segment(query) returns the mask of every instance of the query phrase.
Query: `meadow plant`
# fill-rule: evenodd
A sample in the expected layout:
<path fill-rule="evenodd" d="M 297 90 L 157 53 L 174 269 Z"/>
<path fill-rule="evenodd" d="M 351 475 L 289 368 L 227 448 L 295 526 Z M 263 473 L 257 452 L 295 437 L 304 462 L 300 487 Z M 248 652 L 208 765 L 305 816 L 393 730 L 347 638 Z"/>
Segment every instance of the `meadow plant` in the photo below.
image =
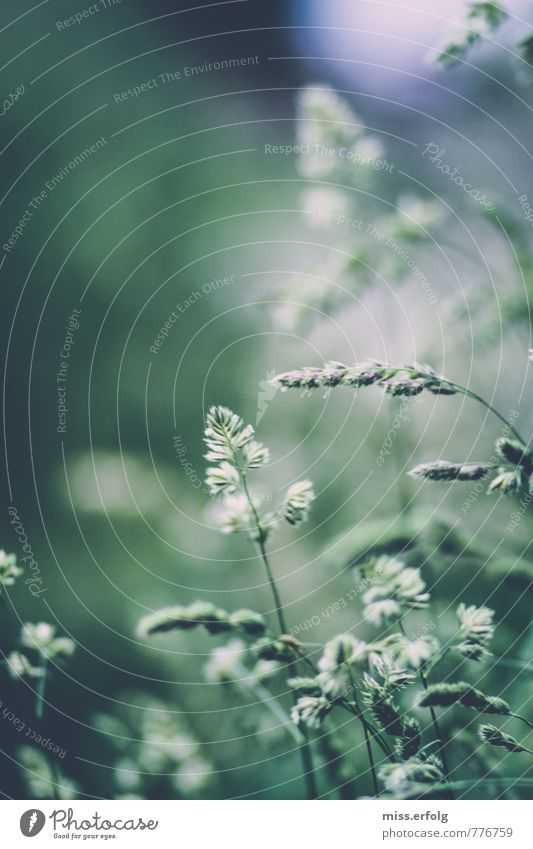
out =
<path fill-rule="evenodd" d="M 353 110 L 348 98 L 322 83 L 302 87 L 297 96 L 297 143 L 301 152 L 297 159 L 297 173 L 306 183 L 298 198 L 306 224 L 314 231 L 321 231 L 331 239 L 334 251 L 314 262 L 308 273 L 285 276 L 279 286 L 279 304 L 274 307 L 276 324 L 289 328 L 302 325 L 323 313 L 328 314 L 353 305 L 353 293 L 359 293 L 379 279 L 386 279 L 394 284 L 412 278 L 422 287 L 432 305 L 437 299 L 424 272 L 412 254 L 412 246 L 432 247 L 431 237 L 446 216 L 445 207 L 433 198 L 413 191 L 396 193 L 387 203 L 378 200 L 395 188 L 395 163 L 389 160 L 381 136 L 368 130 L 362 118 Z"/>
<path fill-rule="evenodd" d="M 209 409 L 204 436 L 207 447 L 207 486 L 221 508 L 221 532 L 244 533 L 260 558 L 273 596 L 274 618 L 246 609 L 228 611 L 205 601 L 161 609 L 142 618 L 137 632 L 144 638 L 175 630 L 186 631 L 201 627 L 215 638 L 226 635 L 231 639 L 215 648 L 203 670 L 207 681 L 226 687 L 248 688 L 269 709 L 292 739 L 300 755 L 307 795 L 312 798 L 348 787 L 357 796 L 358 773 L 349 773 L 350 751 L 343 753 L 337 737 L 337 717 L 349 714 L 360 725 L 374 796 L 384 798 L 452 798 L 455 790 L 473 786 L 481 779 L 457 774 L 453 756 L 455 742 L 443 733 L 451 711 L 469 710 L 484 719 L 486 714 L 533 729 L 528 719 L 516 713 L 505 699 L 485 692 L 477 686 L 489 657 L 495 626 L 493 609 L 459 602 L 454 633 L 430 634 L 428 628 L 416 630 L 410 616 L 431 615 L 432 593 L 421 566 L 407 565 L 400 556 L 369 557 L 355 564 L 365 591 L 354 596 L 362 606 L 362 619 L 375 631 L 370 641 L 350 632 L 331 635 L 324 645 L 303 643 L 291 634 L 267 549 L 270 538 L 282 521 L 294 526 L 308 519 L 315 493 L 308 479 L 292 484 L 277 508 L 265 507 L 255 498 L 249 477 L 268 463 L 269 450 L 255 439 L 254 429 L 229 409 L 220 406 Z M 373 360 L 351 366 L 336 363 L 284 373 L 274 378 L 274 384 L 284 389 L 310 390 L 377 386 L 392 396 L 414 395 L 424 392 L 445 396 L 460 394 L 473 398 L 504 420 L 501 414 L 474 392 L 422 365 L 392 366 Z M 512 437 L 497 441 L 498 465 L 449 463 L 427 464 L 430 474 L 414 470 L 415 475 L 433 480 L 457 481 L 478 479 L 494 471 L 495 475 L 489 489 L 506 493 L 513 490 L 493 481 L 505 473 L 520 477 L 520 487 L 529 485 L 529 455 L 519 434 L 507 423 Z M 528 746 L 502 728 L 480 723 L 476 746 L 482 743 L 518 757 L 530 754 Z M 317 770 L 317 754 L 326 750 L 344 763 L 342 785 L 325 786 Z M 288 716 L 284 703 L 285 695 L 275 683 L 284 678 L 294 700 Z M 493 771 L 491 780 L 504 788 L 508 779 Z"/>
<path fill-rule="evenodd" d="M 394 736 L 394 755 L 409 753 L 409 768 L 403 772 L 385 767 L 378 770 L 378 778 L 397 795 L 409 785 L 416 787 L 422 783 L 418 753 L 412 739 L 421 744 L 417 716 L 404 715 L 396 693 L 413 682 L 404 675 L 415 669 L 424 689 L 416 699 L 415 707 L 429 709 L 437 746 L 431 753 L 431 768 L 425 777 L 432 776 L 433 791 L 444 784 L 448 793 L 452 791 L 454 783 L 447 754 L 449 744 L 443 739 L 436 708 L 466 707 L 477 712 L 512 717 L 531 728 L 530 720 L 513 712 L 507 701 L 495 696 L 487 695 L 470 682 L 432 682 L 436 667 L 450 652 L 476 664 L 482 662 L 490 655 L 489 647 L 494 631 L 494 613 L 489 607 L 459 604 L 456 612 L 458 625 L 456 636 L 442 644 L 433 635 L 424 635 L 412 641 L 407 639 L 404 621 L 408 609 L 425 608 L 430 604 L 430 595 L 418 568 L 408 568 L 397 558 L 381 557 L 359 567 L 363 576 L 372 585 L 362 596 L 365 619 L 377 627 L 396 622 L 398 630 L 368 648 L 369 671 L 365 672 L 362 681 L 363 701 L 368 708 L 377 734 Z M 413 477 L 434 481 L 465 481 L 490 479 L 486 492 L 507 495 L 533 491 L 532 458 L 526 443 L 515 428 L 495 407 L 469 388 L 443 376 L 427 365 L 414 364 L 393 366 L 374 359 L 349 366 L 336 362 L 327 363 L 322 367 L 309 367 L 280 374 L 273 378 L 274 385 L 284 390 L 299 390 L 306 394 L 317 389 L 328 392 L 339 387 L 349 387 L 356 391 L 374 385 L 393 397 L 412 396 L 425 392 L 445 396 L 459 394 L 475 400 L 496 416 L 505 425 L 504 434 L 496 443 L 492 460 L 478 463 L 437 460 L 419 465 L 410 472 Z M 488 744 L 505 748 L 510 752 L 528 752 L 527 746 L 504 732 L 481 725 L 480 739 Z M 432 769 L 441 770 L 441 779 L 437 780 Z M 400 676 L 401 684 L 392 684 L 395 674 Z M 373 581 L 372 568 L 376 573 Z"/>
<path fill-rule="evenodd" d="M 201 747 L 192 730 L 181 716 L 176 715 L 175 708 L 156 698 L 140 693 L 123 693 L 114 713 L 97 713 L 92 718 L 92 723 L 103 739 L 107 739 L 111 748 L 111 759 L 113 766 L 111 791 L 113 798 L 128 799 L 146 799 L 158 794 L 180 798 L 186 798 L 207 790 L 212 782 L 214 767 L 203 753 Z M 130 742 L 133 738 L 137 745 L 132 749 Z"/>
<path fill-rule="evenodd" d="M 284 390 L 299 389 L 306 393 L 316 389 L 328 390 L 338 387 L 349 387 L 357 390 L 363 387 L 378 386 L 391 397 L 414 396 L 427 392 L 436 395 L 463 395 L 476 401 L 497 417 L 504 426 L 505 435 L 496 440 L 494 457 L 487 461 L 475 462 L 461 462 L 439 459 L 417 465 L 409 474 L 414 477 L 432 481 L 475 481 L 492 477 L 486 491 L 490 494 L 494 492 L 506 495 L 533 491 L 533 457 L 516 428 L 491 404 L 471 389 L 440 375 L 428 365 L 417 364 L 392 366 L 373 359 L 349 366 L 336 362 L 330 362 L 321 367 L 308 367 L 279 374 L 273 378 L 273 384 Z"/>
<path fill-rule="evenodd" d="M 18 577 L 22 576 L 23 570 L 17 566 L 16 556 L 12 554 L 6 554 L 5 550 L 0 550 L 0 592 L 4 587 L 13 585 Z"/>
<path fill-rule="evenodd" d="M 462 20 L 445 32 L 439 45 L 432 49 L 428 58 L 444 67 L 451 68 L 470 58 L 471 49 L 482 44 L 484 40 L 493 40 L 499 31 L 511 18 L 505 4 L 486 0 L 481 2 L 466 2 L 462 11 Z M 513 49 L 507 48 L 512 57 L 518 72 L 517 79 L 529 84 L 531 80 L 531 70 L 533 66 L 533 37 L 530 33 L 530 25 L 524 20 L 518 18 L 513 21 L 512 33 Z"/>
<path fill-rule="evenodd" d="M 26 745 L 17 749 L 17 758 L 22 778 L 28 794 L 28 798 L 35 799 L 49 799 L 66 800 L 79 798 L 80 788 L 77 782 L 67 776 L 58 768 L 56 763 L 50 759 L 41 751 L 37 748 Z"/>
<path fill-rule="evenodd" d="M 211 635 L 227 631 L 236 631 L 250 638 L 261 637 L 250 645 L 250 650 L 255 661 L 286 662 L 291 675 L 295 675 L 304 654 L 300 643 L 289 634 L 283 606 L 266 549 L 266 542 L 278 524 L 284 521 L 293 526 L 300 524 L 306 519 L 315 496 L 311 482 L 304 480 L 290 485 L 278 509 L 266 511 L 254 496 L 249 483 L 249 474 L 264 467 L 269 459 L 269 450 L 255 439 L 254 428 L 226 407 L 216 406 L 211 408 L 207 416 L 204 438 L 207 448 L 206 459 L 213 464 L 207 468 L 206 483 L 212 496 L 221 500 L 221 531 L 226 532 L 244 532 L 256 549 L 263 564 L 274 602 L 278 633 L 268 628 L 263 616 L 248 610 L 240 610 L 230 613 L 205 602 L 197 602 L 187 607 L 167 608 L 144 617 L 139 624 L 139 635 L 144 637 L 158 632 L 176 629 L 189 629 L 202 624 Z M 317 791 L 310 748 L 304 734 L 299 747 L 308 796 L 314 797 Z M 270 702 L 270 694 L 266 693 L 265 701 Z"/>
<path fill-rule="evenodd" d="M 43 721 L 45 698 L 45 688 L 50 677 L 75 652 L 76 644 L 71 638 L 57 635 L 55 626 L 45 622 L 32 623 L 26 622 L 22 626 L 16 645 L 8 654 L 3 653 L 3 664 L 11 678 L 18 681 L 25 681 L 35 696 L 34 711 L 36 723 L 40 726 Z M 17 750 L 17 757 L 25 785 L 31 798 L 53 798 L 64 799 L 73 798 L 77 791 L 77 786 L 64 776 L 53 759 L 40 750 L 29 745 L 24 745 Z M 17 565 L 16 556 L 1 550 L 0 555 L 0 599 L 3 603 L 4 613 L 8 608 L 4 598 L 6 587 L 11 588 L 22 575 L 24 570 Z M 45 735 L 35 733 L 34 738 L 39 739 Z M 20 726 L 22 720 L 16 719 Z"/>
<path fill-rule="evenodd" d="M 470 2 L 465 4 L 463 12 L 463 20 L 444 34 L 441 44 L 431 54 L 431 58 L 444 66 L 453 66 L 466 57 L 472 47 L 480 43 L 498 29 L 509 18 L 506 9 L 498 2 Z"/>
<path fill-rule="evenodd" d="M 474 269 L 466 307 L 463 297 L 447 298 L 446 308 L 450 322 L 470 321 L 474 314 L 484 346 L 497 339 L 502 323 L 521 321 L 529 323 L 528 298 L 522 300 L 504 290 L 499 295 L 498 314 L 488 307 L 485 279 L 467 241 L 454 236 L 447 204 L 411 184 L 407 192 L 396 185 L 397 166 L 389 157 L 381 136 L 369 130 L 346 96 L 321 82 L 301 88 L 297 97 L 297 142 L 301 150 L 295 168 L 305 184 L 299 196 L 301 210 L 314 238 L 318 230 L 333 248 L 314 259 L 308 270 L 284 276 L 277 288 L 280 303 L 273 307 L 276 325 L 291 329 L 352 307 L 365 291 L 385 281 L 393 288 L 410 281 L 423 293 L 430 307 L 439 303 L 440 295 L 430 280 L 429 268 L 442 257 L 442 249 L 469 259 Z M 528 231 L 512 209 L 495 196 L 484 206 L 468 202 L 461 215 L 475 217 L 491 228 L 490 238 L 498 241 L 500 253 L 508 258 L 509 269 L 516 287 L 526 286 L 530 297 L 533 273 Z M 430 60 L 450 69 L 468 59 L 471 48 L 494 36 L 510 17 L 502 4 L 488 2 L 465 2 L 463 19 L 430 54 Z M 519 32 L 517 49 L 512 54 L 516 72 L 530 84 L 533 61 L 533 39 L 526 24 L 512 23 Z M 443 173 L 465 185 L 459 163 L 442 163 Z M 527 195 L 519 197 L 525 222 L 531 222 L 533 214 Z M 447 151 L 434 142 L 435 161 L 440 161 Z"/>

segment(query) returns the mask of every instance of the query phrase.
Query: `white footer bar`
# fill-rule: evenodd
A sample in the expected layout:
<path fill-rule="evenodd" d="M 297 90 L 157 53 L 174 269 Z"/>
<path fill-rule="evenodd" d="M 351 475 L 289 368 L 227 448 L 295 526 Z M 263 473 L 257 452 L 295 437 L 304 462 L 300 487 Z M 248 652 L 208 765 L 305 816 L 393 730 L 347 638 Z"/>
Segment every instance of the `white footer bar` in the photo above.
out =
<path fill-rule="evenodd" d="M 385 802 L 372 800 L 351 802 L 331 801 L 84 801 L 66 802 L 44 801 L 3 801 L 0 809 L 2 845 L 8 848 L 31 845 L 36 847 L 86 845 L 129 847 L 172 847 L 188 849 L 216 849 L 231 846 L 235 849 L 287 849 L 296 846 L 312 849 L 338 845 L 343 849 L 406 846 L 423 849 L 434 846 L 480 849 L 487 846 L 509 849 L 531 849 L 533 842 L 532 803 L 527 801 Z M 35 845 L 27 842 L 34 837 Z"/>

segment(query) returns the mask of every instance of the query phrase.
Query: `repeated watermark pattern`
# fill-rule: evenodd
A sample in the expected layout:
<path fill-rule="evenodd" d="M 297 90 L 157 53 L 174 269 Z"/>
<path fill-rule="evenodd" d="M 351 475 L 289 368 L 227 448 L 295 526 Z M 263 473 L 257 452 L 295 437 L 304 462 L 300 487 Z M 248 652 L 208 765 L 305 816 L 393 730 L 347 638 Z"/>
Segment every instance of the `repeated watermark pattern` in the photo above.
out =
<path fill-rule="evenodd" d="M 76 12 L 67 18 L 56 21 L 55 25 L 57 32 L 62 32 L 74 26 L 80 25 L 89 19 L 103 11 L 122 5 L 125 0 L 97 0 L 95 3 Z"/>
<path fill-rule="evenodd" d="M 487 198 L 486 194 L 472 186 L 472 184 L 465 181 L 461 173 L 461 166 L 451 166 L 444 162 L 444 158 L 446 154 L 446 149 L 434 142 L 428 142 L 422 152 L 422 156 L 427 156 L 429 161 L 442 173 L 458 186 L 473 200 L 477 202 L 484 207 L 487 211 L 491 211 L 495 210 L 495 204 Z"/>
<path fill-rule="evenodd" d="M 11 253 L 17 244 L 23 237 L 30 222 L 36 213 L 43 205 L 52 192 L 61 185 L 65 178 L 88 160 L 96 153 L 103 149 L 108 143 L 108 139 L 102 136 L 79 153 L 61 168 L 59 172 L 46 181 L 42 189 L 32 196 L 16 226 L 2 247 L 6 254 Z"/>
<path fill-rule="evenodd" d="M 397 239 L 393 235 L 388 235 L 381 230 L 373 223 L 369 223 L 366 228 L 366 233 L 393 252 L 398 257 L 399 257 L 411 272 L 424 291 L 430 304 L 434 306 L 438 303 L 438 299 L 427 277 L 413 258 L 405 248 L 401 246 Z"/>
<path fill-rule="evenodd" d="M 530 204 L 527 194 L 523 193 L 518 198 L 518 202 L 522 211 L 524 219 L 532 228 L 533 226 L 533 209 Z"/>
<path fill-rule="evenodd" d="M 174 309 L 168 316 L 158 333 L 149 349 L 149 351 L 157 355 L 160 351 L 171 331 L 181 315 L 187 313 L 190 308 L 204 297 L 212 293 L 231 285 L 235 279 L 235 275 L 233 274 L 220 278 L 215 278 L 208 282 L 204 283 L 200 289 L 193 290 L 187 297 L 177 302 Z"/>
<path fill-rule="evenodd" d="M 264 154 L 287 157 L 294 155 L 320 157 L 331 160 L 338 160 L 347 162 L 356 166 L 364 166 L 369 167 L 376 171 L 393 172 L 395 166 L 385 158 L 369 153 L 346 147 L 331 147 L 320 143 L 290 144 L 282 144 L 264 143 Z"/>
<path fill-rule="evenodd" d="M 181 434 L 174 434 L 173 439 L 173 446 L 177 460 L 184 471 L 188 479 L 191 486 L 195 489 L 202 489 L 203 493 L 209 495 L 209 489 L 205 484 L 202 476 L 194 467 L 188 458 L 188 450 Z"/>
<path fill-rule="evenodd" d="M 64 759 L 67 753 L 67 749 L 63 748 L 59 745 L 49 736 L 45 736 L 29 725 L 22 719 L 16 715 L 14 711 L 3 705 L 2 699 L 0 699 L 0 709 L 3 711 L 1 715 L 4 720 L 12 725 L 15 730 L 28 742 L 34 743 L 36 746 L 40 746 L 43 750 L 48 751 L 52 754 L 57 755 L 60 759 Z"/>
<path fill-rule="evenodd" d="M 31 576 L 26 578 L 25 582 L 32 596 L 38 597 L 46 592 L 46 588 L 43 584 L 43 579 L 38 562 L 35 558 L 34 553 L 18 511 L 17 507 L 11 506 L 7 509 L 10 517 L 10 522 L 17 537 L 23 553 L 19 558 L 31 572 Z"/>
<path fill-rule="evenodd" d="M 19 84 L 16 88 L 14 92 L 10 93 L 4 100 L 2 104 L 1 103 L 2 108 L 0 112 L 0 117 L 4 117 L 15 105 L 22 97 L 25 92 L 25 88 L 24 84 Z"/>
<path fill-rule="evenodd" d="M 142 81 L 129 88 L 113 94 L 114 103 L 121 103 L 137 98 L 146 93 L 183 80 L 209 73 L 235 69 L 245 66 L 260 64 L 260 56 L 245 56 L 243 57 L 234 57 L 214 62 L 206 62 L 200 65 L 192 66 L 184 66 L 183 68 L 164 72 L 154 77 Z"/>
<path fill-rule="evenodd" d="M 533 493 L 528 493 L 520 498 L 519 505 L 520 505 L 519 509 L 512 512 L 510 516 L 510 520 L 504 529 L 509 533 L 513 533 L 518 527 L 522 519 L 524 514 L 533 500 Z"/>
<path fill-rule="evenodd" d="M 393 444 L 397 437 L 399 431 L 403 424 L 410 421 L 407 415 L 409 404 L 415 401 L 420 404 L 420 399 L 413 395 L 410 399 L 403 398 L 398 410 L 395 414 L 388 432 L 381 446 L 378 454 L 376 458 L 376 463 L 381 467 L 385 462 L 386 458 L 390 455 Z"/>
<path fill-rule="evenodd" d="M 68 318 L 62 347 L 59 355 L 60 359 L 58 371 L 56 375 L 58 423 L 57 428 L 57 433 L 66 433 L 67 427 L 67 416 L 69 411 L 67 405 L 67 383 L 69 371 L 71 363 L 71 355 L 73 347 L 75 343 L 75 335 L 80 326 L 79 318 L 81 314 L 81 309 L 74 308 Z"/>
<path fill-rule="evenodd" d="M 329 620 L 339 612 L 348 608 L 349 604 L 358 598 L 362 593 L 366 592 L 383 573 L 383 569 L 378 563 L 370 577 L 364 578 L 348 591 L 333 602 L 327 605 L 317 614 L 315 614 L 290 628 L 290 634 L 293 636 L 304 633 L 319 625 L 325 620 Z"/>

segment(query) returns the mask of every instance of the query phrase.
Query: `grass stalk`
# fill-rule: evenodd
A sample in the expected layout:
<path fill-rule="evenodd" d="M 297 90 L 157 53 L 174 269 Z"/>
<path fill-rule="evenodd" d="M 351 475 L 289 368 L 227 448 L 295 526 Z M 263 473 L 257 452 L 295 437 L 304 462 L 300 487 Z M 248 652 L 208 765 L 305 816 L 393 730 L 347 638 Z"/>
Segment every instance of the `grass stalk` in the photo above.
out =
<path fill-rule="evenodd" d="M 246 474 L 238 464 L 235 457 L 236 466 L 239 470 L 243 490 L 255 524 L 256 537 L 255 544 L 265 569 L 273 597 L 280 630 L 284 634 L 288 632 L 283 606 L 265 547 L 265 533 L 247 484 Z M 298 747 L 303 770 L 303 775 L 306 787 L 306 792 L 308 799 L 315 799 L 317 795 L 317 786 L 311 749 L 307 730 L 302 730 L 303 740 Z M 297 666 L 294 661 L 289 664 L 289 670 L 291 674 L 297 671 Z M 293 694 L 293 702 L 296 703 L 297 697 Z"/>

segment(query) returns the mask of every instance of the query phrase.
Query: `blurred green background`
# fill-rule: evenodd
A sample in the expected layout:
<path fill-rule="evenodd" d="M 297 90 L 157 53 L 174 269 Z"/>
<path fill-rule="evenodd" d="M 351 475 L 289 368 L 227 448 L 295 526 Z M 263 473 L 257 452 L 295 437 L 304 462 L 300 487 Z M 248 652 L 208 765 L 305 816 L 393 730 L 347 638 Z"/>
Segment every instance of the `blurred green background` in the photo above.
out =
<path fill-rule="evenodd" d="M 531 86 L 506 47 L 516 22 L 507 23 L 499 46 L 481 46 L 467 65 L 447 71 L 426 64 L 426 54 L 444 26 L 426 2 L 413 15 L 400 2 L 389 16 L 373 4 L 300 2 L 188 4 L 126 0 L 62 29 L 56 24 L 88 6 L 52 0 L 37 7 L 4 0 L 0 14 L 4 96 L 24 85 L 24 93 L 2 117 L 2 245 L 29 208 L 33 214 L 11 250 L 2 249 L 5 481 L 1 548 L 21 554 L 6 508 L 15 504 L 47 589 L 34 599 L 22 581 L 5 593 L 0 628 L 4 654 L 13 649 L 22 622 L 50 621 L 79 644 L 74 657 L 49 679 L 42 730 L 68 752 L 58 766 L 82 796 L 299 798 L 303 792 L 290 739 L 251 694 L 206 682 L 201 670 L 217 640 L 196 631 L 143 644 L 134 636 L 138 618 L 157 607 L 205 598 L 231 610 L 244 605 L 272 616 L 272 601 L 259 564 L 246 541 L 215 529 L 203 485 L 202 423 L 209 404 L 227 404 L 255 426 L 273 458 L 260 480 L 266 497 L 277 498 L 296 479 L 311 477 L 318 495 L 309 525 L 277 534 L 271 558 L 292 625 L 320 616 L 308 639 L 318 644 L 344 630 L 369 639 L 357 602 L 328 617 L 320 614 L 355 585 L 350 563 L 371 551 L 401 552 L 422 570 L 436 597 L 432 615 L 442 634 L 451 633 L 457 599 L 495 607 L 498 625 L 495 652 L 524 662 L 530 659 L 531 579 L 529 510 L 514 533 L 507 532 L 512 502 L 481 497 L 462 512 L 469 489 L 416 483 L 404 475 L 415 463 L 433 459 L 482 459 L 491 455 L 500 424 L 461 397 L 416 399 L 382 468 L 375 461 L 400 402 L 373 391 L 309 396 L 275 393 L 266 382 L 277 372 L 330 359 L 352 362 L 374 356 L 392 362 L 424 361 L 493 401 L 506 417 L 519 410 L 518 428 L 528 436 L 533 426 L 528 371 L 531 230 L 516 196 L 533 192 L 530 156 Z M 334 174 L 307 174 L 297 154 L 267 153 L 264 145 L 295 145 L 302 136 L 300 91 L 316 85 L 337 88 L 393 169 L 371 170 L 342 163 Z M 1 790 L 9 798 L 39 794 L 20 765 L 21 733 L 3 720 Z M 304 192 L 341 186 L 364 230 L 354 235 L 349 224 L 321 228 L 308 205 L 331 201 Z M 527 706 L 532 671 L 487 663 L 483 684 L 490 693 L 510 693 Z M 66 431 L 58 434 L 57 380 L 68 317 L 81 309 L 68 364 Z M 495 202 L 490 215 L 422 154 L 428 143 L 443 149 L 442 159 Z M 2 671 L 2 704 L 32 725 L 34 693 Z M 437 303 L 432 303 L 411 270 L 367 232 L 369 225 L 395 236 L 429 281 Z M 350 773 L 359 771 L 360 733 L 350 721 L 343 729 Z M 186 75 L 185 68 L 244 57 L 246 64 Z M 103 146 L 72 169 L 67 164 L 103 136 Z M 155 340 L 174 310 L 180 315 L 154 354 Z M 115 96 L 155 79 L 159 83 L 123 100 Z M 67 172 L 51 192 L 45 185 L 66 166 Z M 167 754 L 149 741 L 170 738 Z M 44 189 L 47 197 L 33 210 L 30 200 Z M 160 75 L 182 73 L 163 85 Z"/>

